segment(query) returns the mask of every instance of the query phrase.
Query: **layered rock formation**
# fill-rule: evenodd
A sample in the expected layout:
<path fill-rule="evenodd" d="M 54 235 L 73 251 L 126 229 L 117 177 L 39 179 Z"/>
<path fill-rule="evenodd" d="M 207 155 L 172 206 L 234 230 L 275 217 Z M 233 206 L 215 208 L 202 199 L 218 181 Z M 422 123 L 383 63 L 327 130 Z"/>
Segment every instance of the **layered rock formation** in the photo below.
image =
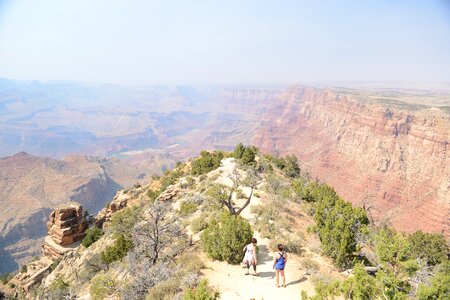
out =
<path fill-rule="evenodd" d="M 284 154 L 295 153 L 303 165 L 309 169 L 312 175 L 332 185 L 346 199 L 358 205 L 365 206 L 376 223 L 388 222 L 400 230 L 409 232 L 421 229 L 426 231 L 439 232 L 450 237 L 450 157 L 449 153 L 450 133 L 450 116 L 439 108 L 421 107 L 398 102 L 394 105 L 388 101 L 384 103 L 363 96 L 309 88 L 295 87 L 280 94 L 268 110 L 254 139 L 254 143 L 263 150 Z"/>
<path fill-rule="evenodd" d="M 73 244 L 83 238 L 87 227 L 87 223 L 82 213 L 82 206 L 75 202 L 69 202 L 71 203 L 66 203 L 59 206 L 50 214 L 48 223 L 47 221 L 48 235 L 44 241 L 43 250 L 45 255 L 54 258 L 58 258 L 68 251 L 70 251 L 70 247 L 58 247 L 61 246 L 65 246 Z"/>
<path fill-rule="evenodd" d="M 47 222 L 48 234 L 57 244 L 62 245 L 66 245 L 71 244 L 83 238 L 87 226 L 86 221 L 82 213 L 82 206 L 75 202 L 71 202 L 69 203 L 61 204 L 51 213 L 49 217 L 49 221 Z"/>

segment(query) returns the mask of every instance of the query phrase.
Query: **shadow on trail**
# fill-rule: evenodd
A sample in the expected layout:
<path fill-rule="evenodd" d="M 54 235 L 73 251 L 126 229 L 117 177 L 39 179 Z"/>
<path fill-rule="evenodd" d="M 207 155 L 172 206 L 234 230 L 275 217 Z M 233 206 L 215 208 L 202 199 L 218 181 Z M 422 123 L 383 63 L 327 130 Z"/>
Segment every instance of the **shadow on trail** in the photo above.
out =
<path fill-rule="evenodd" d="M 275 273 L 272 271 L 265 271 L 261 272 L 258 272 L 259 276 L 259 277 L 266 278 L 275 278 Z"/>
<path fill-rule="evenodd" d="M 307 280 L 307 278 L 303 276 L 303 277 L 295 281 L 288 282 L 286 285 L 286 286 L 293 285 L 300 283 L 301 283 Z"/>
<path fill-rule="evenodd" d="M 258 260 L 262 262 L 268 262 L 273 260 L 273 258 L 268 254 L 269 252 L 268 247 L 265 245 L 261 245 L 257 247 L 259 248 L 258 255 Z"/>

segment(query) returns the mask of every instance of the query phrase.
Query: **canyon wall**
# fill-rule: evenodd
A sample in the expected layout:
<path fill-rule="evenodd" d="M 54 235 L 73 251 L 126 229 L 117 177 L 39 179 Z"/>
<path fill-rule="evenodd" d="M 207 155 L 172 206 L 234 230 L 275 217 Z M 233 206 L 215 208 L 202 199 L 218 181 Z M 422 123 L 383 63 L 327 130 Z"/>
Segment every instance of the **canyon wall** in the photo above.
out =
<path fill-rule="evenodd" d="M 374 102 L 359 96 L 309 88 L 293 87 L 280 94 L 269 107 L 252 142 L 263 150 L 283 154 L 296 153 L 302 165 L 308 169 L 313 176 L 332 185 L 341 196 L 357 205 L 364 206 L 368 209 L 370 215 L 377 224 L 388 223 L 400 230 L 408 232 L 422 230 L 442 233 L 450 238 L 450 116 L 445 112 L 437 108 L 416 109 L 406 103 L 402 106 Z"/>

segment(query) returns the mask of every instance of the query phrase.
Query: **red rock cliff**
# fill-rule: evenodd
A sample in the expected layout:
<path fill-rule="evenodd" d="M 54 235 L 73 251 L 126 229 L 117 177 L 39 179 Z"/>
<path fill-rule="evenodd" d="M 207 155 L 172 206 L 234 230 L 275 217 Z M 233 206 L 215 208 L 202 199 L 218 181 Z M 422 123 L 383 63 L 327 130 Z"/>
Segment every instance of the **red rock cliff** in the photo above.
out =
<path fill-rule="evenodd" d="M 450 237 L 450 116 L 437 108 L 410 111 L 402 108 L 396 108 L 357 99 L 356 96 L 339 94 L 324 90 L 297 87 L 280 94 L 274 104 L 270 106 L 253 141 L 265 151 L 276 151 L 282 154 L 295 153 L 303 165 L 307 166 L 313 175 L 330 184 L 346 199 L 357 205 L 365 205 L 372 208 L 370 213 L 377 222 L 388 222 L 400 230 L 409 232 L 421 229 L 427 231 L 440 232 Z"/>

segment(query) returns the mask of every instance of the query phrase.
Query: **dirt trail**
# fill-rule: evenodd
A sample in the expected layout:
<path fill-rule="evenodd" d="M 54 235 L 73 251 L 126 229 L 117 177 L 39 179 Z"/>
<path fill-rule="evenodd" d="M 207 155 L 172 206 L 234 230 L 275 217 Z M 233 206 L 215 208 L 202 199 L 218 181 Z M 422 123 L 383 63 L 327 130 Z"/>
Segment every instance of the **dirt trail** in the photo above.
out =
<path fill-rule="evenodd" d="M 257 300 L 286 299 L 300 299 L 301 290 L 307 291 L 309 295 L 313 294 L 314 288 L 310 281 L 304 276 L 305 270 L 301 269 L 298 256 L 290 254 L 286 268 L 286 288 L 276 288 L 275 283 L 275 274 L 272 268 L 273 257 L 274 253 L 269 250 L 269 240 L 261 238 L 259 232 L 255 232 L 254 235 L 258 240 L 258 247 L 259 247 L 257 271 L 261 276 L 245 275 L 246 269 L 238 265 L 230 265 L 225 262 L 206 260 L 206 268 L 203 272 L 211 285 L 219 290 L 221 294 L 221 299 L 253 299 Z M 231 181 L 228 177 L 232 172 L 235 166 L 234 159 L 224 159 L 220 168 L 216 171 L 221 174 L 216 181 L 225 184 L 230 185 Z M 249 220 L 253 218 L 253 214 L 249 211 L 251 206 L 259 204 L 261 200 L 254 196 L 250 205 L 242 212 L 241 216 Z M 244 193 L 248 194 L 250 190 L 243 188 Z"/>

